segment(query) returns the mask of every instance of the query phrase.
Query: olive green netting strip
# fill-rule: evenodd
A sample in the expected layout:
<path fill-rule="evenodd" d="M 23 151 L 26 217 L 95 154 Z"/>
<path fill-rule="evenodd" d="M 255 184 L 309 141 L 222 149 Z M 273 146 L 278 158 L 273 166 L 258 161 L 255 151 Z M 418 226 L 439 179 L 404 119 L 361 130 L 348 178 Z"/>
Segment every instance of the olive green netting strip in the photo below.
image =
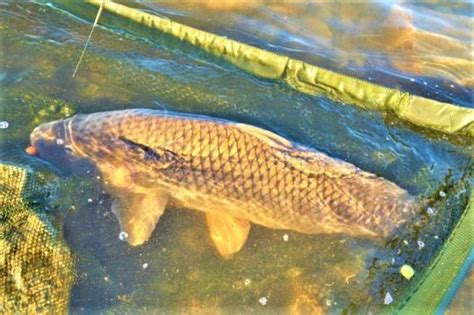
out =
<path fill-rule="evenodd" d="M 313 95 L 321 94 L 337 101 L 351 104 L 367 109 L 386 111 L 393 111 L 398 117 L 413 124 L 451 134 L 463 134 L 474 137 L 474 109 L 465 108 L 424 98 L 393 89 L 388 88 L 334 72 L 294 59 L 248 45 L 220 36 L 203 31 L 119 4 L 104 0 L 104 10 L 182 40 L 213 55 L 226 60 L 236 66 L 259 77 L 271 79 L 281 79 L 294 88 L 302 92 Z M 86 0 L 95 5 L 100 5 L 103 0 Z"/>
<path fill-rule="evenodd" d="M 446 307 L 443 300 L 450 289 L 454 286 L 458 275 L 464 269 L 466 264 L 470 263 L 470 258 L 474 245 L 474 190 L 471 193 L 467 207 L 451 234 L 438 255 L 426 272 L 424 278 L 410 288 L 403 298 L 401 297 L 400 302 L 387 309 L 388 313 L 411 314 L 432 314 L 440 310 L 440 307 Z"/>

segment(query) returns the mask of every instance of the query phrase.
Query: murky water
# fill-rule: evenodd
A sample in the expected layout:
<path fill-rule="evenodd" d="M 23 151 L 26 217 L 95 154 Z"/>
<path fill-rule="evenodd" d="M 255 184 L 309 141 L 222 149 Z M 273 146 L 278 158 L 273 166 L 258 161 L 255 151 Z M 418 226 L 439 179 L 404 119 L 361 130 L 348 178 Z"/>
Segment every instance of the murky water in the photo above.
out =
<path fill-rule="evenodd" d="M 254 226 L 243 249 L 231 260 L 221 260 L 210 242 L 203 214 L 183 209 L 167 209 L 150 241 L 135 249 L 119 239 L 119 225 L 110 210 L 111 201 L 92 176 L 57 179 L 61 187 L 52 201 L 64 221 L 65 239 L 78 259 L 77 282 L 73 289 L 71 310 L 77 313 L 110 310 L 122 311 L 131 309 L 180 311 L 219 310 L 244 313 L 270 311 L 318 312 L 329 313 L 379 311 L 388 292 L 395 301 L 410 283 L 419 279 L 460 216 L 472 183 L 467 171 L 472 167 L 472 140 L 455 136 L 447 136 L 405 124 L 392 115 L 366 111 L 319 97 L 304 95 L 280 83 L 258 79 L 168 38 L 150 35 L 147 39 L 121 29 L 97 28 L 76 78 L 71 75 L 90 29 L 90 24 L 50 5 L 15 3 L 1 5 L 1 120 L 9 123 L 8 129 L 0 130 L 1 159 L 51 173 L 54 167 L 24 153 L 32 128 L 40 123 L 69 116 L 74 113 L 138 107 L 145 107 L 208 115 L 256 125 L 275 132 L 291 140 L 342 159 L 397 183 L 412 193 L 431 197 L 433 212 L 420 213 L 417 224 L 387 244 L 340 235 L 306 235 Z M 370 40 L 373 46 L 365 46 L 348 35 L 374 31 L 381 21 L 367 19 L 362 26 L 354 21 L 366 9 L 353 5 L 358 11 L 349 15 L 348 8 L 323 7 L 323 12 L 303 9 L 298 6 L 271 5 L 230 11 L 189 11 L 187 6 L 175 7 L 146 3 L 146 9 L 231 37 L 383 84 L 459 105 L 472 107 L 471 89 L 456 68 L 445 67 L 446 73 L 421 67 L 419 73 L 397 66 L 395 53 L 381 49 L 380 36 Z M 414 5 L 397 9 L 421 12 L 412 18 L 422 27 L 445 16 L 457 16 L 457 23 L 472 25 L 472 19 L 462 6 L 445 12 L 446 7 Z M 468 41 L 460 24 L 435 30 L 462 46 Z M 417 272 L 410 282 L 400 276 L 399 267 L 409 263 Z M 394 15 L 391 8 L 368 5 L 373 10 Z M 325 19 L 310 18 L 312 13 L 327 14 Z M 325 34 L 322 30 L 323 21 L 330 21 Z M 418 55 L 413 64 L 424 59 Z"/>

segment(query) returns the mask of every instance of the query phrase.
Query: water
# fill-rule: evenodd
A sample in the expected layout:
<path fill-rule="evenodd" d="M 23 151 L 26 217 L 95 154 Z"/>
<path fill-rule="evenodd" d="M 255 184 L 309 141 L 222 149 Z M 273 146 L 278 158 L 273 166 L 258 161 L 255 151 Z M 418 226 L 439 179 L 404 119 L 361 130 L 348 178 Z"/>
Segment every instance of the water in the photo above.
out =
<path fill-rule="evenodd" d="M 132 248 L 120 239 L 119 225 L 110 210 L 111 200 L 102 190 L 94 173 L 80 178 L 59 178 L 60 187 L 54 204 L 62 216 L 66 241 L 78 258 L 77 282 L 72 291 L 71 310 L 77 313 L 108 310 L 122 311 L 131 309 L 180 311 L 219 310 L 238 312 L 289 311 L 333 313 L 379 311 L 388 294 L 396 301 L 408 284 L 419 279 L 457 221 L 464 207 L 472 182 L 459 184 L 472 166 L 472 140 L 457 136 L 448 136 L 406 124 L 392 115 L 366 111 L 320 97 L 304 95 L 280 83 L 256 78 L 193 49 L 159 36 L 142 37 L 120 29 L 96 28 L 90 46 L 75 78 L 71 75 L 90 29 L 90 24 L 52 6 L 29 3 L 1 5 L 2 61 L 0 73 L 2 102 L 0 121 L 8 122 L 8 128 L 0 130 L 1 160 L 24 164 L 48 172 L 54 171 L 54 167 L 24 153 L 30 131 L 40 123 L 69 116 L 74 113 L 138 107 L 145 107 L 208 115 L 256 125 L 275 132 L 291 140 L 350 162 L 362 168 L 395 182 L 412 193 L 433 197 L 433 210 L 419 216 L 419 224 L 386 245 L 342 235 L 323 235 L 311 236 L 253 226 L 248 240 L 241 252 L 230 260 L 222 260 L 211 245 L 203 214 L 183 209 L 168 209 L 161 219 L 150 241 L 143 246 Z M 259 46 L 383 84 L 463 106 L 472 107 L 472 86 L 460 80 L 463 76 L 459 69 L 446 66 L 447 72 L 437 72 L 426 67 L 418 74 L 396 66 L 392 59 L 397 57 L 394 52 L 381 51 L 376 39 L 370 49 L 346 35 L 376 30 L 379 20 L 368 20 L 354 30 L 350 24 L 358 14 L 349 15 L 344 7 L 331 20 L 329 31 L 344 39 L 334 42 L 321 29 L 309 26 L 311 14 L 319 11 L 304 10 L 296 6 L 273 5 L 224 11 L 220 8 L 204 15 L 201 11 L 137 2 L 136 6 Z M 472 23 L 471 16 L 462 16 L 463 7 L 424 6 L 416 4 L 401 9 L 414 8 L 419 27 L 435 21 L 440 27 L 432 29 L 462 44 L 467 42 L 462 26 L 441 28 L 441 17 L 456 15 L 458 23 Z M 410 282 L 400 276 L 399 267 L 410 264 L 417 271 Z M 368 6 L 371 10 L 389 12 L 389 8 L 379 5 Z M 330 6 L 325 9 L 326 21 L 334 10 Z M 449 194 L 441 198 L 439 190 Z M 443 23 L 456 23 L 446 18 Z"/>

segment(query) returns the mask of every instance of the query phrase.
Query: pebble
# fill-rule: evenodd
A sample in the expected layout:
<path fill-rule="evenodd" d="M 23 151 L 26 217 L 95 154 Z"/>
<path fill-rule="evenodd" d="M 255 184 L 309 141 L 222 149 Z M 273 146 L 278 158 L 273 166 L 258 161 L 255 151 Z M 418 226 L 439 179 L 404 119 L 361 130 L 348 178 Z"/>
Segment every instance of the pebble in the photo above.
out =
<path fill-rule="evenodd" d="M 387 305 L 391 304 L 393 301 L 393 299 L 390 293 L 388 292 L 387 292 L 384 299 L 384 304 Z"/>
<path fill-rule="evenodd" d="M 434 209 L 430 207 L 429 206 L 426 210 L 426 211 L 429 215 L 433 215 L 434 213 Z"/>
<path fill-rule="evenodd" d="M 142 267 L 143 269 L 147 269 L 148 267 L 148 263 L 143 263 Z"/>
<path fill-rule="evenodd" d="M 289 235 L 288 234 L 284 234 L 283 237 L 283 239 L 286 243 L 289 239 Z"/>
<path fill-rule="evenodd" d="M 409 280 L 414 276 L 415 272 L 413 268 L 409 265 L 408 264 L 404 264 L 400 269 L 400 272 L 402 276 L 408 280 Z"/>
<path fill-rule="evenodd" d="M 0 129 L 7 129 L 9 127 L 9 123 L 6 121 L 0 121 Z"/>
<path fill-rule="evenodd" d="M 264 306 L 267 304 L 268 300 L 266 297 L 262 297 L 259 299 L 259 303 Z"/>
<path fill-rule="evenodd" d="M 439 193 L 440 197 L 444 198 L 445 196 L 446 198 L 446 193 L 444 191 L 440 191 Z"/>
<path fill-rule="evenodd" d="M 247 286 L 249 286 L 251 283 L 251 279 L 247 278 L 244 280 L 244 285 Z"/>
<path fill-rule="evenodd" d="M 121 231 L 119 234 L 119 238 L 121 241 L 125 241 L 128 237 L 128 233 L 124 232 L 126 231 Z"/>
<path fill-rule="evenodd" d="M 87 201 L 90 203 L 94 201 L 90 198 L 87 199 Z"/>

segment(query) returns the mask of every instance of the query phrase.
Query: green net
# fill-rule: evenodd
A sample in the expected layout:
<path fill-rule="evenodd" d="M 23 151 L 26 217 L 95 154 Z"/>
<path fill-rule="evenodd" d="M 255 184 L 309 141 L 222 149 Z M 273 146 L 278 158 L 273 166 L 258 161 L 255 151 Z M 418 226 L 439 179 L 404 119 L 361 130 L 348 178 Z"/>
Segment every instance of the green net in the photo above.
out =
<path fill-rule="evenodd" d="M 102 4 L 105 11 L 147 27 L 160 33 L 166 34 L 200 49 L 209 54 L 220 58 L 247 72 L 262 78 L 281 80 L 298 91 L 312 95 L 323 95 L 337 101 L 368 109 L 394 112 L 399 118 L 412 124 L 450 134 L 462 134 L 473 137 L 474 110 L 416 96 L 337 73 L 297 60 L 254 47 L 223 37 L 184 25 L 165 18 L 144 12 L 116 3 L 97 0 L 87 1 L 98 6 Z M 398 302 L 385 310 L 391 312 L 400 311 L 406 314 L 417 313 L 421 311 L 433 312 L 440 308 L 450 288 L 454 286 L 455 279 L 464 265 L 469 263 L 469 254 L 473 246 L 472 237 L 473 198 L 471 193 L 470 201 L 464 213 L 440 252 L 421 279 L 412 285 Z M 72 4 L 65 5 L 74 12 L 83 12 L 84 8 L 74 10 Z"/>
<path fill-rule="evenodd" d="M 54 222 L 50 214 L 44 211 L 44 199 L 47 194 L 47 190 L 43 177 L 27 169 L 7 164 L 0 164 L 0 313 L 9 313 L 28 314 L 45 312 L 52 313 L 63 313 L 67 312 L 71 287 L 74 279 L 74 264 L 72 256 L 64 242 L 59 228 Z"/>

